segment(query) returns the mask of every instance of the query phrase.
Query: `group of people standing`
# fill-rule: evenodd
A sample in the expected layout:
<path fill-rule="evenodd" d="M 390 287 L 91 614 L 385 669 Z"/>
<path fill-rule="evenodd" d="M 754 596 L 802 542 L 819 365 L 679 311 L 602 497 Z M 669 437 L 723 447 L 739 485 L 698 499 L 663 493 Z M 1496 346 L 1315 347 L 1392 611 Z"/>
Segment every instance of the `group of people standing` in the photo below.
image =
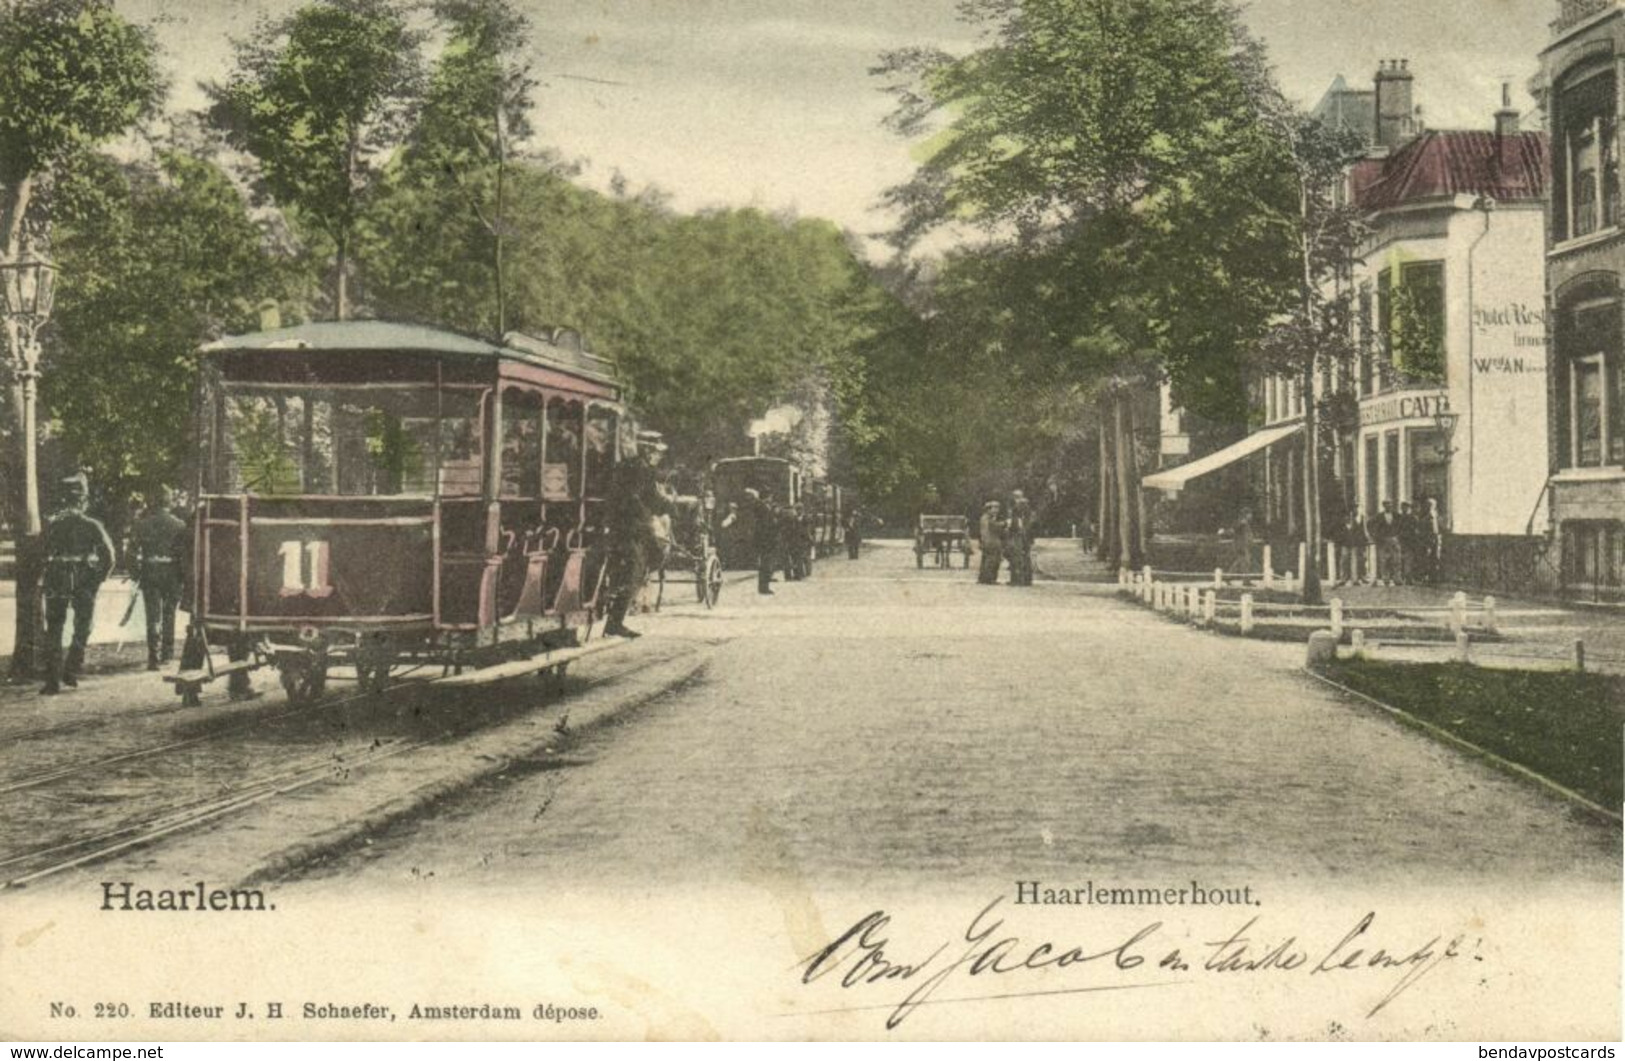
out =
<path fill-rule="evenodd" d="M 41 585 L 46 624 L 42 656 L 44 675 L 43 694 L 51 695 L 78 684 L 94 622 L 96 600 L 101 586 L 115 568 L 118 554 L 104 525 L 88 514 L 89 482 L 84 473 L 76 473 L 61 483 L 62 504 L 46 524 L 43 534 L 44 566 Z M 161 488 L 150 495 L 142 513 L 131 528 L 126 557 L 145 609 L 148 670 L 155 670 L 173 658 L 176 615 L 182 590 L 189 536 L 186 523 L 172 512 L 170 491 Z"/>
<path fill-rule="evenodd" d="M 1402 502 L 1396 511 L 1393 501 L 1383 501 L 1378 516 L 1367 521 L 1358 509 L 1351 511 L 1333 537 L 1337 547 L 1339 584 L 1358 582 L 1395 585 L 1435 582 L 1438 578 L 1444 532 L 1436 499 L 1427 498 L 1416 511 L 1410 502 Z M 1375 545 L 1375 568 L 1368 560 Z"/>
<path fill-rule="evenodd" d="M 815 537 L 813 524 L 801 504 L 776 504 L 762 496 L 758 490 L 747 487 L 745 516 L 749 521 L 752 547 L 757 559 L 759 595 L 772 595 L 771 585 L 775 572 L 782 570 L 785 582 L 803 580 L 811 574 Z M 727 525 L 740 516 L 739 512 L 730 512 L 723 525 Z"/>
<path fill-rule="evenodd" d="M 978 528 L 981 551 L 981 559 L 978 582 L 982 584 L 998 584 L 1001 566 L 1008 560 L 1010 575 L 1008 585 L 1030 586 L 1034 577 L 1031 557 L 1033 517 L 1030 504 L 1021 490 L 1013 491 L 1007 507 L 996 499 L 985 503 Z"/>

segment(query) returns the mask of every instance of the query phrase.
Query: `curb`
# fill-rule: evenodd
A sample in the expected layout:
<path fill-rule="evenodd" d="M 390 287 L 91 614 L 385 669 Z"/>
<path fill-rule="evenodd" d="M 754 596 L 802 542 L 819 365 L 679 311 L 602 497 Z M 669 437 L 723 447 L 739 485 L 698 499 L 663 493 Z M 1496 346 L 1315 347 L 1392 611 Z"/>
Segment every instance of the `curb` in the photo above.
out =
<path fill-rule="evenodd" d="M 471 763 L 389 798 L 338 824 L 272 853 L 240 879 L 238 887 L 274 884 L 296 868 L 445 799 L 508 769 L 516 759 L 527 757 L 551 746 L 552 741 L 545 737 L 507 748 L 503 756 L 476 756 Z M 593 733 L 625 714 L 660 699 L 704 672 L 709 665 L 709 653 L 701 652 L 699 658 L 685 657 L 673 661 L 672 674 L 661 678 L 657 685 L 627 699 L 617 700 L 578 725 L 569 727 L 571 733 L 578 736 Z M 566 715 L 569 711 L 568 701 L 560 701 Z"/>
<path fill-rule="evenodd" d="M 1501 756 L 1407 712 L 1345 685 L 1308 667 L 1302 667 L 1302 673 L 1348 696 L 1375 707 L 1457 748 L 1482 758 L 1586 810 L 1618 824 L 1625 820 L 1620 813 L 1602 806 L 1559 783 L 1529 768 Z"/>

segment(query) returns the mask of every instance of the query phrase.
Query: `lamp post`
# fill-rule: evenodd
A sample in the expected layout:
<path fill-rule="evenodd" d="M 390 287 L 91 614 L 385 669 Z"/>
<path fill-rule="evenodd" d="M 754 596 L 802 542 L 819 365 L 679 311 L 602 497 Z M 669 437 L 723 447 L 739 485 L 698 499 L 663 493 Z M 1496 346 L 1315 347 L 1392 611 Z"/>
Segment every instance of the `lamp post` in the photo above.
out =
<path fill-rule="evenodd" d="M 40 353 L 39 332 L 49 317 L 54 293 L 55 265 L 30 250 L 11 260 L 0 262 L 0 295 L 4 300 L 4 326 L 10 366 L 21 390 L 21 433 L 24 521 L 17 545 L 17 607 L 12 669 L 14 679 L 31 676 L 39 615 L 38 592 L 42 524 L 37 457 L 38 445 L 37 410 Z"/>
<path fill-rule="evenodd" d="M 1454 508 L 1453 503 L 1453 456 L 1456 451 L 1453 445 L 1453 436 L 1459 422 L 1459 414 L 1449 410 L 1441 400 L 1434 414 L 1434 421 L 1441 434 L 1443 443 L 1442 448 L 1445 464 L 1444 499 L 1446 523 L 1453 525 Z"/>

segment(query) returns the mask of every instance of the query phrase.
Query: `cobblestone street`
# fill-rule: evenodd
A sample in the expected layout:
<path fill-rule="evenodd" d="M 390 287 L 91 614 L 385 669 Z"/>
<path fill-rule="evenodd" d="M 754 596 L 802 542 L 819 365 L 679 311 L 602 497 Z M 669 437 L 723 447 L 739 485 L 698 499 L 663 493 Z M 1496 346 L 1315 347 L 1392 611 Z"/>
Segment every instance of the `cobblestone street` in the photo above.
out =
<path fill-rule="evenodd" d="M 1304 678 L 1301 646 L 1243 641 L 1180 629 L 1108 597 L 1109 587 L 1045 582 L 1027 590 L 976 585 L 973 572 L 916 571 L 909 552 L 881 544 L 858 561 L 825 560 L 810 582 L 776 586 L 776 596 L 759 599 L 737 586 L 721 610 L 661 620 L 660 630 L 727 638 L 701 677 L 582 742 L 563 765 L 485 787 L 328 864 L 316 874 L 370 882 L 731 882 L 773 869 L 849 889 L 937 877 L 1008 888 L 1012 879 L 1096 876 L 1141 880 L 1430 882 L 1494 878 L 1615 882 L 1619 872 L 1618 830 L 1577 814 L 1556 799 Z"/>

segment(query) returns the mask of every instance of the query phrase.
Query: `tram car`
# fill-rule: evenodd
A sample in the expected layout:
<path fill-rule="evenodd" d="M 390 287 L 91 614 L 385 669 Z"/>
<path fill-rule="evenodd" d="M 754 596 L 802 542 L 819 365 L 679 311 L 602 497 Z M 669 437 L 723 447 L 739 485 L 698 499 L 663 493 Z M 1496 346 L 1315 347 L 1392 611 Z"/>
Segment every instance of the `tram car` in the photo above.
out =
<path fill-rule="evenodd" d="M 803 482 L 800 469 L 787 459 L 769 457 L 741 457 L 718 460 L 711 469 L 711 488 L 715 496 L 717 511 L 722 514 L 717 531 L 717 549 L 724 567 L 729 569 L 754 568 L 757 562 L 754 549 L 754 513 L 747 501 L 746 489 L 753 489 L 766 501 L 775 508 L 802 503 L 803 497 Z"/>
<path fill-rule="evenodd" d="M 511 333 L 500 342 L 413 324 L 359 321 L 308 324 L 221 339 L 203 347 L 197 401 L 197 504 L 191 586 L 193 620 L 179 674 L 168 679 L 193 703 L 202 684 L 226 672 L 274 665 L 291 700 L 307 700 L 321 694 L 330 666 L 351 667 L 365 688 L 381 689 L 397 667 L 438 666 L 448 675 L 498 662 L 532 659 L 584 642 L 602 611 L 605 595 L 607 492 L 616 463 L 633 455 L 637 429 L 627 415 L 611 361 L 593 355 L 576 333 L 561 329 L 540 337 Z M 211 649 L 222 645 L 233 662 L 217 669 Z"/>

